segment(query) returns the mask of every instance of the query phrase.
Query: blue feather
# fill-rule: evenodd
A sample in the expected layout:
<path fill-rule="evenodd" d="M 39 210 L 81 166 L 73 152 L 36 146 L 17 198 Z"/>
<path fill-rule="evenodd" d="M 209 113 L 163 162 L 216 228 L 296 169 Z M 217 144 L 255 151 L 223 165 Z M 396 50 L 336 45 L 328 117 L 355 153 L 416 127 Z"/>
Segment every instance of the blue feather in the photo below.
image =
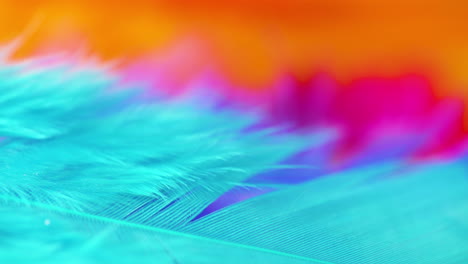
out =
<path fill-rule="evenodd" d="M 294 185 L 278 185 L 263 194 L 207 213 L 206 208 L 232 188 L 262 188 L 262 182 L 248 183 L 248 178 L 272 168 L 305 147 L 304 140 L 289 136 L 270 135 L 264 131 L 247 131 L 256 121 L 231 111 L 199 106 L 191 100 L 146 100 L 135 89 L 115 89 L 119 83 L 107 73 L 91 69 L 77 69 L 64 65 L 38 69 L 28 64 L 9 64 L 0 68 L 0 235 L 0 259 L 2 263 L 270 263 L 463 263 L 468 261 L 468 167 L 463 160 L 442 164 L 425 164 L 407 167 L 399 162 L 378 163 L 346 170 Z"/>

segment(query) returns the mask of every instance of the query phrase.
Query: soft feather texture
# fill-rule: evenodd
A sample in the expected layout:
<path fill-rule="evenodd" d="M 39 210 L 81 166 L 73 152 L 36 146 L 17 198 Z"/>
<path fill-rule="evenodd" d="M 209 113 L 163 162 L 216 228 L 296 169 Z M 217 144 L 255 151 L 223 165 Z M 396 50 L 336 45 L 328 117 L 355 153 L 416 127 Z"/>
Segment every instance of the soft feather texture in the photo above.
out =
<path fill-rule="evenodd" d="M 234 187 L 261 188 L 261 183 L 246 183 L 247 179 L 267 169 L 300 150 L 306 144 L 293 137 L 270 136 L 262 131 L 245 131 L 255 122 L 244 116 L 224 110 L 201 107 L 191 101 L 145 100 L 135 89 L 116 89 L 117 83 L 104 72 L 60 65 L 39 70 L 29 64 L 1 66 L 0 75 L 0 129 L 2 138 L 0 150 L 0 260 L 5 263 L 309 263 L 460 263 L 468 260 L 468 222 L 468 170 L 465 160 L 408 167 L 400 162 L 379 163 L 344 171 L 293 186 L 283 185 L 277 190 L 222 208 L 199 217 L 200 213 L 222 195 Z"/>

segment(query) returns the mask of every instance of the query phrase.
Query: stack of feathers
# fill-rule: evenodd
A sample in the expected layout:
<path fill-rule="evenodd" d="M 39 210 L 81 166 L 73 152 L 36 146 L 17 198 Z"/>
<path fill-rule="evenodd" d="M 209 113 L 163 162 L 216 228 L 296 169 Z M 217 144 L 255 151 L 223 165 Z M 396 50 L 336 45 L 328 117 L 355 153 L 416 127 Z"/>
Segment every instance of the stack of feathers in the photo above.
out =
<path fill-rule="evenodd" d="M 149 94 L 143 85 L 124 84 L 107 67 L 83 63 L 77 66 L 64 63 L 50 62 L 49 58 L 39 58 L 17 63 L 2 61 L 0 72 L 0 263 L 159 263 L 178 264 L 201 263 L 320 263 L 324 264 L 417 263 L 468 263 L 468 163 L 463 152 L 451 158 L 408 162 L 400 157 L 375 160 L 320 173 L 320 158 L 327 155 L 326 146 L 330 140 L 330 133 L 297 134 L 287 129 L 259 124 L 262 119 L 222 105 L 220 99 L 213 99 L 209 102 L 202 96 L 193 95 L 173 98 Z"/>

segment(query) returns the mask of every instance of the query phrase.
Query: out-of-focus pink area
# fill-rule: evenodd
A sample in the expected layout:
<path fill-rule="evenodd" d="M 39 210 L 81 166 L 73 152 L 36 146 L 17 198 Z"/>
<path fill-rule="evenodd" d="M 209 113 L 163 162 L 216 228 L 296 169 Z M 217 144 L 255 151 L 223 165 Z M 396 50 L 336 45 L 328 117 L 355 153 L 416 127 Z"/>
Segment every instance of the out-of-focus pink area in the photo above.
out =
<path fill-rule="evenodd" d="M 309 79 L 298 78 L 290 74 L 281 75 L 268 89 L 252 90 L 233 85 L 215 68 L 208 67 L 195 69 L 192 65 L 181 65 L 180 61 L 193 61 L 195 57 L 203 56 L 203 52 L 194 52 L 197 43 L 186 42 L 182 45 L 174 47 L 172 51 L 153 60 L 146 58 L 139 60 L 122 71 L 126 81 L 143 81 L 158 91 L 171 95 L 199 89 L 210 91 L 214 94 L 222 94 L 246 109 L 262 109 L 269 123 L 290 125 L 298 131 L 312 131 L 327 127 L 332 127 L 338 130 L 341 136 L 335 157 L 337 160 L 356 155 L 378 142 L 383 149 L 396 144 L 411 145 L 413 158 L 426 158 L 436 154 L 447 156 L 455 155 L 463 149 L 466 132 L 464 121 L 465 101 L 461 98 L 437 94 L 436 84 L 429 74 L 422 71 L 415 71 L 387 77 L 371 76 L 358 77 L 346 83 L 341 83 L 331 74 L 324 71 L 314 73 Z"/>

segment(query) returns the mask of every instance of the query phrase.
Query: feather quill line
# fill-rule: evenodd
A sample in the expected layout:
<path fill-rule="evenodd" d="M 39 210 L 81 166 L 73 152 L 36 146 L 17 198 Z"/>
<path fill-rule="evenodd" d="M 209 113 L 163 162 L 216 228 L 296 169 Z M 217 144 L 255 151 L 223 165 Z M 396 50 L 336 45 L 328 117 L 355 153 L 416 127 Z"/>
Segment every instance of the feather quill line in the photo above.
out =
<path fill-rule="evenodd" d="M 25 203 L 24 200 L 0 194 L 0 199 L 4 201 L 8 201 L 53 211 L 61 213 L 83 217 L 100 221 L 118 224 L 124 226 L 131 227 L 164 233 L 166 234 L 180 236 L 188 238 L 202 240 L 212 242 L 229 246 L 233 246 L 241 248 L 254 250 L 286 257 L 294 258 L 300 260 L 311 261 L 312 263 L 323 264 L 337 264 L 330 262 L 316 259 L 278 251 L 237 243 L 214 239 L 181 232 L 174 231 L 166 229 L 149 226 L 141 224 L 133 223 L 101 216 L 80 212 L 59 207 L 36 202 L 33 201 Z"/>

